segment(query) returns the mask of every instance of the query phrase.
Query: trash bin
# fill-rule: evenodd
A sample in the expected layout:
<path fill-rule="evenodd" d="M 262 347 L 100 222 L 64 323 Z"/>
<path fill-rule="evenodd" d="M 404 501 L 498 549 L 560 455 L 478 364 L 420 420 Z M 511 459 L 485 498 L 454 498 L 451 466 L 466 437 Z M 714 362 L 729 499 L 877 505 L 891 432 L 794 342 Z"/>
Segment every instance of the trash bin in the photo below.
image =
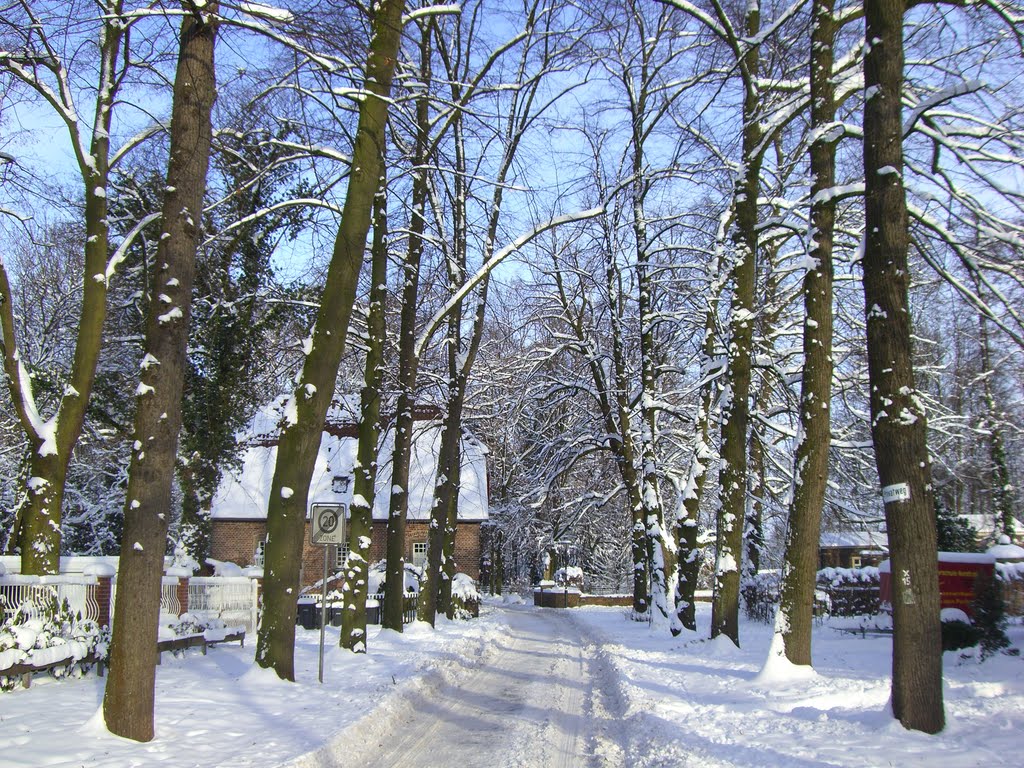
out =
<path fill-rule="evenodd" d="M 367 624 L 378 625 L 381 623 L 381 605 L 378 599 L 368 599 L 366 602 L 366 620 Z"/>
<path fill-rule="evenodd" d="M 319 626 L 319 611 L 315 602 L 311 600 L 307 601 L 299 601 L 297 605 L 297 624 L 301 626 L 305 629 L 317 629 Z"/>

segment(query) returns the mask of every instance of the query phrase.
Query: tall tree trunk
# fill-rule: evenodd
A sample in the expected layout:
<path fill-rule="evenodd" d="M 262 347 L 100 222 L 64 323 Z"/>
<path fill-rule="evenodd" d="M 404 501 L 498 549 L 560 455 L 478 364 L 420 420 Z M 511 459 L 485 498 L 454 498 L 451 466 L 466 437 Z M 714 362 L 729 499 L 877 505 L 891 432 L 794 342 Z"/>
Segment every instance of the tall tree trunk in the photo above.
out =
<path fill-rule="evenodd" d="M 162 214 L 162 235 L 157 251 L 146 330 L 146 349 L 137 396 L 135 440 L 130 464 L 112 638 L 110 672 L 102 704 L 106 726 L 118 736 L 146 742 L 153 738 L 155 669 L 161 586 L 178 437 L 181 421 L 181 397 L 187 366 L 186 346 L 191 315 L 191 296 L 212 135 L 211 112 L 216 93 L 214 57 L 216 2 L 203 8 L 209 16 L 186 14 L 182 20 L 179 55 L 173 94 L 170 155 Z"/>
<path fill-rule="evenodd" d="M 700 506 L 706 483 L 709 463 L 714 454 L 710 441 L 711 412 L 713 407 L 715 384 L 711 376 L 712 357 L 714 353 L 713 329 L 714 321 L 709 308 L 708 323 L 705 330 L 703 375 L 706 379 L 701 388 L 698 408 L 694 423 L 695 442 L 686 485 L 682 492 L 682 514 L 676 525 L 678 568 L 678 591 L 677 614 L 683 627 L 689 630 L 696 630 L 696 617 L 695 596 L 700 565 L 700 554 L 698 544 L 698 522 Z"/>
<path fill-rule="evenodd" d="M 441 432 L 437 463 L 437 476 L 432 505 L 428 538 L 427 567 L 418 605 L 418 619 L 434 625 L 437 611 L 447 613 L 444 584 L 453 574 L 447 573 L 448 558 L 454 551 L 446 546 L 449 512 L 453 505 L 457 513 L 457 493 L 459 478 L 453 474 L 459 471 L 462 409 L 462 401 L 449 398 Z M 458 392 L 457 373 L 450 371 L 450 395 Z M 456 345 L 452 342 L 449 346 L 449 358 L 457 358 Z M 457 365 L 456 359 L 449 359 L 449 369 Z M 456 307 L 457 316 L 461 319 L 461 311 Z M 447 593 L 450 598 L 450 580 Z"/>
<path fill-rule="evenodd" d="M 698 547 L 698 519 L 707 479 L 707 471 L 715 454 L 710 439 L 717 382 L 723 372 L 725 361 L 716 342 L 719 300 L 724 279 L 720 269 L 721 265 L 720 250 L 724 242 L 729 215 L 722 215 L 715 253 L 708 270 L 709 276 L 708 299 L 701 353 L 703 379 L 697 412 L 694 421 L 694 451 L 691 459 L 686 486 L 683 490 L 683 512 L 676 528 L 679 569 L 679 601 L 677 609 L 680 621 L 686 629 L 696 630 L 695 594 L 700 566 L 700 553 Z"/>
<path fill-rule="evenodd" d="M 437 611 L 446 612 L 444 583 L 445 571 L 445 543 L 449 509 L 454 502 L 457 511 L 457 491 L 452 492 L 459 478 L 454 478 L 461 436 L 462 400 L 459 393 L 464 393 L 464 385 L 460 380 L 460 353 L 462 349 L 462 326 L 465 303 L 460 300 L 454 304 L 447 320 L 448 336 L 446 341 L 447 401 L 437 461 L 437 471 L 429 524 L 426 570 L 418 605 L 418 619 L 434 625 Z M 465 280 L 468 239 L 466 215 L 467 191 L 465 145 L 461 112 L 453 121 L 455 172 L 453 180 L 452 231 L 448 264 L 449 293 L 454 294 Z M 456 104 L 462 99 L 462 88 L 458 77 L 453 77 L 453 65 L 443 45 L 441 51 L 451 81 L 452 99 Z M 486 291 L 489 280 L 485 280 L 482 290 Z M 450 598 L 450 581 L 446 592 Z M 502 189 L 500 181 L 495 188 Z"/>
<path fill-rule="evenodd" d="M 295 393 L 295 417 L 282 431 L 268 509 L 263 619 L 257 636 L 256 664 L 274 669 L 279 677 L 294 681 L 294 641 L 301 558 L 310 481 L 321 441 L 326 414 L 335 390 L 337 373 L 356 291 L 375 196 L 379 186 L 390 92 L 400 41 L 405 0 L 383 0 L 375 9 L 364 87 L 365 96 L 361 101 L 347 192 L 310 349 L 307 354 Z"/>
<path fill-rule="evenodd" d="M 339 645 L 357 653 L 365 653 L 367 649 L 366 627 L 367 623 L 366 610 L 370 551 L 372 534 L 372 515 L 375 502 L 380 424 L 380 402 L 383 379 L 383 366 L 386 329 L 385 305 L 387 294 L 387 269 L 388 247 L 386 204 L 386 183 L 382 171 L 381 186 L 375 201 L 372 250 L 371 281 L 364 382 L 360 395 L 360 416 L 358 428 L 358 443 L 349 529 L 349 555 L 345 565 L 345 578 L 342 588 L 344 606 Z"/>
<path fill-rule="evenodd" d="M 438 600 L 439 608 L 449 619 L 453 619 L 455 607 L 452 597 L 452 588 L 458 565 L 455 556 L 455 546 L 458 523 L 457 519 L 459 490 L 461 486 L 461 466 L 462 454 L 461 425 L 463 404 L 460 400 L 457 406 L 459 429 L 455 432 L 454 449 L 450 465 L 449 480 L 442 499 L 445 506 L 445 524 L 442 557 L 442 577 L 439 585 Z"/>
<path fill-rule="evenodd" d="M 416 343 L 417 302 L 421 260 L 424 247 L 425 217 L 429 189 L 427 161 L 429 134 L 429 96 L 431 44 L 430 29 L 432 24 L 427 24 L 420 37 L 420 57 L 422 90 L 417 99 L 411 217 L 408 235 L 408 249 L 404 266 L 399 346 L 399 390 L 392 461 L 392 486 L 387 530 L 385 592 L 381 626 L 402 633 L 404 626 L 404 589 L 409 473 L 415 425 L 416 382 L 419 362 Z"/>
<path fill-rule="evenodd" d="M 835 216 L 835 198 L 827 192 L 835 185 L 835 142 L 824 129 L 835 120 L 833 73 L 836 25 L 833 13 L 834 0 L 814 0 L 812 15 L 810 80 L 811 96 L 811 131 L 819 131 L 810 147 L 811 181 L 811 258 L 813 262 L 806 271 L 803 284 L 805 315 L 803 338 L 804 363 L 800 403 L 800 435 L 796 449 L 792 498 L 790 503 L 779 613 L 775 628 L 781 635 L 785 656 L 793 664 L 811 666 L 811 636 L 822 510 L 827 486 L 830 439 L 830 408 L 832 371 L 833 236 Z"/>
<path fill-rule="evenodd" d="M 985 413 L 984 423 L 987 429 L 989 454 L 991 465 L 991 481 L 995 530 L 1013 540 L 1016 533 L 1016 523 L 1013 513 L 1013 499 L 1011 482 L 1002 425 L 999 417 L 992 380 L 994 373 L 992 366 L 988 330 L 988 321 L 983 314 L 979 316 L 979 342 Z M 976 279 L 975 284 L 976 291 L 981 295 L 981 281 Z"/>
<path fill-rule="evenodd" d="M 751 356 L 755 310 L 756 263 L 758 246 L 758 202 L 762 136 L 758 87 L 759 47 L 751 44 L 745 51 L 740 61 L 744 84 L 742 153 L 743 174 L 735 190 L 732 283 L 729 359 L 722 409 L 722 462 L 720 481 L 722 497 L 718 520 L 716 579 L 712 609 L 711 637 L 724 634 L 739 646 L 739 599 L 744 521 L 746 516 L 747 462 L 747 440 L 750 408 Z M 745 25 L 748 38 L 755 38 L 760 28 L 759 5 L 751 2 L 747 7 Z"/>
<path fill-rule="evenodd" d="M 85 239 L 82 302 L 71 369 L 54 415 L 45 421 L 36 409 L 31 382 L 21 358 L 14 334 L 10 286 L 2 260 L 0 266 L 0 351 L 14 407 L 26 436 L 30 453 L 28 483 L 17 515 L 22 574 L 30 575 L 56 574 L 59 570 L 62 508 L 67 468 L 81 431 L 94 380 L 102 342 L 109 279 L 116 264 L 109 263 L 108 189 L 111 121 L 120 83 L 118 68 L 126 41 L 121 2 L 115 2 L 104 20 L 99 44 L 100 48 L 95 118 L 87 150 L 69 93 L 58 93 L 36 77 L 36 63 L 20 60 L 17 53 L 4 58 L 14 66 L 7 70 L 47 99 L 61 102 L 58 112 L 68 128 L 84 190 Z M 70 78 L 59 58 L 51 61 L 56 77 Z"/>
<path fill-rule="evenodd" d="M 908 218 L 903 184 L 902 130 L 903 32 L 904 0 L 867 0 L 865 7 L 866 39 L 870 41 L 865 60 L 864 166 L 866 184 L 864 284 L 873 444 L 883 493 L 891 559 L 894 621 L 892 703 L 894 714 L 907 728 L 935 734 L 944 726 L 936 532 L 927 449 L 925 413 L 915 388 L 911 349 L 911 321 L 908 304 Z"/>
<path fill-rule="evenodd" d="M 615 254 L 611 246 L 614 241 L 610 236 L 606 241 L 605 285 L 609 302 L 609 320 L 611 339 L 611 373 L 609 381 L 618 429 L 618 441 L 612 445 L 626 490 L 632 524 L 631 533 L 631 547 L 633 563 L 633 607 L 632 616 L 634 620 L 648 620 L 650 607 L 650 563 L 648 547 L 647 525 L 637 447 L 632 430 L 627 368 L 625 357 L 621 279 L 615 260 Z"/>
<path fill-rule="evenodd" d="M 647 117 L 647 91 L 645 86 L 631 105 L 632 119 L 633 181 L 631 186 L 633 227 L 635 244 L 637 294 L 637 309 L 640 332 L 640 403 L 639 470 L 641 510 L 646 539 L 646 557 L 651 589 L 651 601 L 658 617 L 669 620 L 672 634 L 678 634 L 680 630 L 676 613 L 677 553 L 675 540 L 667 526 L 659 485 L 657 446 L 657 348 L 655 330 L 654 287 L 650 271 L 651 245 L 648 234 L 645 204 L 649 181 L 645 178 L 647 161 L 644 152 L 645 121 Z"/>

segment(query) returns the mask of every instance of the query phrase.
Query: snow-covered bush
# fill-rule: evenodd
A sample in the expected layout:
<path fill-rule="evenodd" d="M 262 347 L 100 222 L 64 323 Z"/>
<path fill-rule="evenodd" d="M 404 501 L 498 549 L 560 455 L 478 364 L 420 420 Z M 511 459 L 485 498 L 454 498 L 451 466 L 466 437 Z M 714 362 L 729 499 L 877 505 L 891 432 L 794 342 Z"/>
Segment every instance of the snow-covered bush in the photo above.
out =
<path fill-rule="evenodd" d="M 879 594 L 880 580 L 878 567 L 867 566 L 860 568 L 824 568 L 817 573 L 817 588 L 827 596 L 828 614 L 835 616 L 875 616 L 880 610 Z"/>
<path fill-rule="evenodd" d="M 453 617 L 457 619 L 467 619 L 479 617 L 480 594 L 475 581 L 465 573 L 456 573 L 452 583 L 452 597 Z"/>
<path fill-rule="evenodd" d="M 992 578 L 979 592 L 973 602 L 974 624 L 978 632 L 978 638 L 981 649 L 981 661 L 1009 646 L 1010 642 L 1005 630 L 1007 623 L 1001 581 Z"/>
<path fill-rule="evenodd" d="M 870 566 L 857 568 L 847 568 L 831 567 L 820 570 L 817 574 L 817 585 L 822 586 L 840 587 L 851 585 L 879 585 L 879 568 Z"/>
<path fill-rule="evenodd" d="M 386 561 L 382 560 L 370 566 L 368 574 L 368 594 L 376 594 L 385 592 L 386 572 Z M 405 563 L 404 588 L 406 594 L 419 594 L 423 576 L 423 570 L 409 563 Z"/>
<path fill-rule="evenodd" d="M 816 578 L 815 615 L 827 614 L 835 616 L 873 616 L 879 612 L 879 576 L 877 567 L 857 568 L 826 568 L 818 571 Z M 779 571 L 763 571 L 744 577 L 741 587 L 745 613 L 750 619 L 770 623 L 780 599 L 781 575 Z"/>
<path fill-rule="evenodd" d="M 744 576 L 741 586 L 741 594 L 743 601 L 745 614 L 752 620 L 768 623 L 772 622 L 779 600 L 781 579 L 780 572 L 773 570 L 768 570 Z"/>
<path fill-rule="evenodd" d="M 106 660 L 110 638 L 108 629 L 101 629 L 95 621 L 81 618 L 80 614 L 72 612 L 66 599 L 59 603 L 54 594 L 40 606 L 24 604 L 8 615 L 0 625 L 0 673 L 18 664 L 47 665 L 71 659 L 69 664 L 50 668 L 52 677 L 79 676 L 89 670 L 92 660 Z M 0 676 L 0 690 L 11 690 L 17 682 L 17 678 Z"/>
<path fill-rule="evenodd" d="M 163 626 L 170 632 L 172 637 L 182 637 L 203 634 L 210 630 L 218 630 L 226 628 L 226 623 L 219 617 L 203 618 L 191 613 L 185 613 L 178 617 L 174 617 Z"/>
<path fill-rule="evenodd" d="M 944 615 L 941 622 L 941 639 L 943 651 L 958 650 L 973 647 L 978 644 L 980 636 L 978 629 L 969 622 L 964 614 L 964 619 L 956 618 L 948 619 Z"/>

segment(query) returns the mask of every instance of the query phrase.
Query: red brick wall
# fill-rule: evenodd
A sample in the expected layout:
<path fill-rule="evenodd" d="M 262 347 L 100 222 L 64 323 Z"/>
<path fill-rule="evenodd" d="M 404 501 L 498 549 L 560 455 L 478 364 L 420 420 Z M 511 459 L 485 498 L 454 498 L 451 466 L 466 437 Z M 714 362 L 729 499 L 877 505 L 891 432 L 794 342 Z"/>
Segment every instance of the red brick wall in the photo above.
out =
<path fill-rule="evenodd" d="M 265 538 L 266 524 L 262 521 L 216 520 L 212 521 L 211 538 L 211 557 L 218 560 L 234 562 L 242 566 L 251 565 L 258 543 Z M 475 522 L 461 523 L 457 529 L 455 555 L 458 569 L 475 579 L 479 579 L 480 549 L 480 524 Z M 303 547 L 301 585 L 307 586 L 321 579 L 323 568 L 323 548 L 309 544 L 309 523 L 307 523 Z M 371 536 L 371 564 L 385 558 L 387 526 L 386 521 L 374 521 Z M 411 563 L 413 543 L 427 541 L 428 523 L 409 520 L 406 525 L 405 559 Z"/>
<path fill-rule="evenodd" d="M 266 533 L 266 521 L 235 521 L 214 519 L 211 528 L 211 552 L 210 557 L 217 560 L 233 562 L 243 567 L 252 565 L 258 543 L 264 540 Z"/>

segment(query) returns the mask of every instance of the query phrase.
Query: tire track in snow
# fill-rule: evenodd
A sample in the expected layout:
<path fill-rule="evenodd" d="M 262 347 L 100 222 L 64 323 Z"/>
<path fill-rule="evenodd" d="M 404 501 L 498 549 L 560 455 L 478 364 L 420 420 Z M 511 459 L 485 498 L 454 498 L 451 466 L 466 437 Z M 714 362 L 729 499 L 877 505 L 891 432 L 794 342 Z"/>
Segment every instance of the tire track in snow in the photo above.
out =
<path fill-rule="evenodd" d="M 586 640 L 581 629 L 562 612 L 516 609 L 507 609 L 508 631 L 478 659 L 451 662 L 458 668 L 436 672 L 393 698 L 358 723 L 342 732 L 330 745 L 296 762 L 304 768 L 339 768 L 356 765 L 372 768 L 523 768 L 619 768 L 625 765 L 623 706 L 612 667 L 601 659 L 598 647 Z"/>

